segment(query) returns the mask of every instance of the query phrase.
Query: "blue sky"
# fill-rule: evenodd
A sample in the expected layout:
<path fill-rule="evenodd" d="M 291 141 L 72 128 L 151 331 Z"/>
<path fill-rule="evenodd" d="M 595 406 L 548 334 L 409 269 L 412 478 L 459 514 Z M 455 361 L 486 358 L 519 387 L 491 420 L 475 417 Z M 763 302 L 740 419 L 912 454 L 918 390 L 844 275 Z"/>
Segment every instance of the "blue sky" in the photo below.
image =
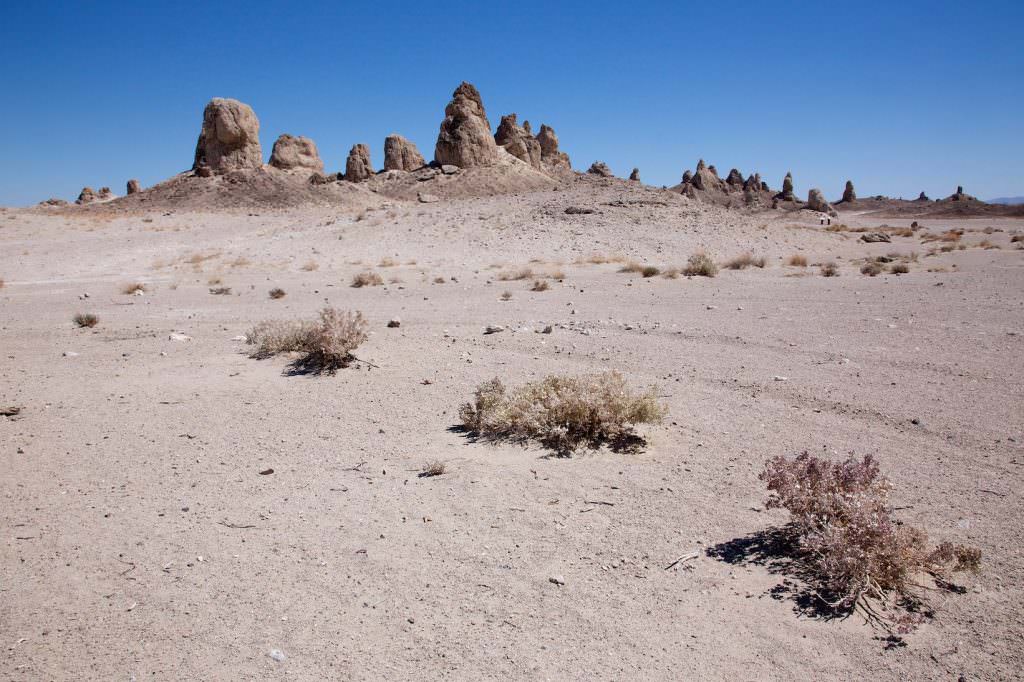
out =
<path fill-rule="evenodd" d="M 861 194 L 948 196 L 958 183 L 977 196 L 1024 195 L 1024 2 L 695 3 L 671 2 L 606 3 L 308 2 L 293 6 L 255 1 L 234 3 L 6 3 L 0 28 L 0 119 L 4 135 L 0 163 L 0 205 L 25 205 L 53 196 L 73 199 L 82 186 L 110 186 L 120 194 L 131 176 L 148 186 L 190 167 L 204 103 L 213 96 L 234 97 L 251 104 L 259 117 L 265 158 L 279 133 L 305 134 L 316 141 L 328 170 L 340 170 L 351 144 L 366 141 L 379 168 L 384 136 L 396 131 L 412 139 L 430 159 L 446 101 L 462 79 L 477 84 L 494 127 L 505 112 L 554 127 L 578 170 L 601 158 L 623 177 L 636 165 L 648 184 L 672 184 L 702 156 L 724 174 L 732 167 L 762 173 L 774 188 L 791 169 L 798 193 L 817 185 L 834 199 L 850 177 Z"/>

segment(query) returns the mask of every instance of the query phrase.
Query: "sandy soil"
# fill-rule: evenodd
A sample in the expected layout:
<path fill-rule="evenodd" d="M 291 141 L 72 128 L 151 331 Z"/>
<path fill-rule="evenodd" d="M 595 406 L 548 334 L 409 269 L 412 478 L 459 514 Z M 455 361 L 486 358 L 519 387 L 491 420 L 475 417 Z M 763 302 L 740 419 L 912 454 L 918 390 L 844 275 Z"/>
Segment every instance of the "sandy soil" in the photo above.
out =
<path fill-rule="evenodd" d="M 926 231 L 966 227 L 962 242 L 997 244 L 930 256 L 919 235 L 864 245 L 856 232 L 827 232 L 808 216 L 730 211 L 622 181 L 581 180 L 565 190 L 427 204 L 390 200 L 371 210 L 320 207 L 282 211 L 104 213 L 101 209 L 0 211 L 0 406 L 21 406 L 20 415 L 0 418 L 0 677 L 7 679 L 864 679 L 1009 679 L 1021 671 L 1024 376 L 1024 253 L 1009 241 L 1024 219 L 924 220 Z M 757 549 L 757 533 L 785 522 L 784 514 L 767 510 L 758 474 L 767 457 L 806 450 L 833 455 L 876 453 L 895 486 L 899 517 L 926 528 L 934 540 L 972 542 L 984 551 L 982 573 L 965 579 L 966 595 L 936 595 L 937 617 L 895 644 L 859 619 L 823 620 L 798 611 L 785 565 Z M 656 384 L 671 413 L 663 426 L 643 429 L 649 445 L 635 456 L 602 451 L 555 459 L 540 447 L 475 443 L 456 431 L 457 408 L 479 382 L 497 375 L 513 384 L 552 372 L 582 372 L 618 368 L 637 385 Z M 252 360 L 238 338 L 260 319 L 309 317 L 325 304 L 364 311 L 374 329 L 356 364 L 333 377 L 287 376 L 285 359 Z M 618 254 L 663 267 L 676 266 L 701 247 L 722 261 L 748 250 L 767 257 L 768 266 L 693 279 L 642 278 L 610 264 L 575 263 L 592 254 Z M 907 275 L 862 276 L 856 259 L 890 252 L 919 255 Z M 525 267 L 565 275 L 546 292 L 529 292 L 530 281 L 500 281 L 500 272 Z M 783 264 L 794 253 L 840 264 L 840 278 Z M 351 276 L 370 267 L 383 275 L 385 287 L 350 288 Z M 416 476 L 430 459 L 446 462 L 447 474 L 429 479 Z M 95 329 L 76 329 L 70 319 L 80 311 L 99 315 Z M 843 214 L 848 226 L 877 227 L 878 218 Z M 122 286 L 145 282 L 145 296 L 124 296 Z M 594 215 L 565 215 L 568 206 L 594 208 Z M 280 301 L 266 295 L 275 285 L 288 291 Z M 218 279 L 231 295 L 208 293 Z M 666 571 L 677 557 L 700 553 Z M 492 323 L 509 330 L 484 336 Z"/>

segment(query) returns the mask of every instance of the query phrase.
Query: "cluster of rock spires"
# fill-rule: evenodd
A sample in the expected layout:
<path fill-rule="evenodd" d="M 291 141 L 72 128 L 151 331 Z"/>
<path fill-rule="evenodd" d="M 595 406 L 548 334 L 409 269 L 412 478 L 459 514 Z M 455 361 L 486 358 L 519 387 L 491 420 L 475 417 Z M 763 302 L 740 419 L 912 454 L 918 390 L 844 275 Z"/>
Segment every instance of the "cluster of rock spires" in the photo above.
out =
<path fill-rule="evenodd" d="M 553 130 L 545 124 L 535 137 L 527 120 L 520 126 L 514 113 L 502 117 L 498 130 L 493 135 L 480 94 L 473 85 L 463 82 L 454 92 L 445 112 L 435 147 L 434 165 L 464 168 L 493 165 L 498 162 L 498 146 L 537 170 L 571 168 L 569 157 L 558 149 L 558 139 Z M 262 152 L 259 141 L 259 122 L 251 107 L 234 99 L 214 98 L 205 107 L 192 170 L 196 176 L 205 177 L 243 170 L 255 170 L 262 167 Z M 363 143 L 355 144 L 349 152 L 344 172 L 329 176 L 322 175 L 324 167 L 315 143 L 309 138 L 283 134 L 274 143 L 269 165 L 279 170 L 311 172 L 310 182 L 321 183 L 339 180 L 362 183 L 376 174 L 371 162 L 369 146 Z M 410 172 L 424 167 L 428 164 L 413 142 L 397 134 L 391 134 L 384 141 L 384 171 Z"/>
<path fill-rule="evenodd" d="M 504 152 L 537 171 L 551 175 L 571 170 L 570 157 L 559 149 L 559 140 L 551 126 L 543 125 L 535 136 L 528 120 L 520 125 L 516 112 L 503 116 L 493 136 L 480 93 L 472 84 L 463 81 L 453 93 L 437 136 L 433 161 L 429 164 L 413 143 L 397 133 L 384 138 L 384 173 L 409 173 L 432 166 L 450 175 L 464 169 L 497 165 Z M 233 99 L 213 98 L 205 107 L 192 167 L 194 176 L 205 177 L 264 169 L 259 138 L 259 121 L 251 106 Z M 714 165 L 706 165 L 702 158 L 694 171 L 686 170 L 675 190 L 696 199 L 724 203 L 777 208 L 786 205 L 837 215 L 820 189 L 811 188 L 805 203 L 796 198 L 791 172 L 786 174 L 780 192 L 773 192 L 757 172 L 746 177 L 734 167 L 723 180 Z M 282 134 L 275 140 L 267 166 L 280 171 L 307 174 L 311 184 L 324 184 L 337 181 L 364 182 L 376 176 L 368 144 L 355 144 L 348 153 L 344 172 L 324 176 L 324 165 L 315 142 L 307 137 Z M 106 186 L 97 192 L 85 186 L 75 203 L 82 205 L 116 198 Z M 595 161 L 586 173 L 603 178 L 615 177 L 606 163 Z M 858 200 L 853 182 L 847 180 L 840 204 L 855 204 Z M 959 188 L 947 201 L 979 201 Z M 142 191 L 137 179 L 127 181 L 126 195 Z M 628 180 L 640 182 L 639 169 L 633 168 Z M 923 191 L 916 201 L 930 201 Z M 49 205 L 58 205 L 56 200 L 48 200 Z"/>

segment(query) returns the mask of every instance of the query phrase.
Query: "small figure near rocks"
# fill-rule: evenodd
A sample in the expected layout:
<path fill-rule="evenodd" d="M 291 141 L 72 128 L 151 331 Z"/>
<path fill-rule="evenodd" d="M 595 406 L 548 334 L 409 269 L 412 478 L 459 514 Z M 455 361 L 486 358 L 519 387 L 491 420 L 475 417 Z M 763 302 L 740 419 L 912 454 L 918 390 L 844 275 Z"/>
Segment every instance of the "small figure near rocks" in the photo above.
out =
<path fill-rule="evenodd" d="M 413 171 L 426 165 L 424 158 L 412 142 L 397 133 L 386 136 L 384 143 L 384 170 Z"/>
<path fill-rule="evenodd" d="M 602 177 L 610 178 L 614 176 L 610 168 L 603 162 L 599 161 L 595 161 L 587 171 L 588 174 L 596 175 Z"/>
<path fill-rule="evenodd" d="M 854 186 L 851 180 L 847 180 L 841 202 L 846 203 L 851 203 L 855 202 L 857 198 L 855 191 Z"/>
<path fill-rule="evenodd" d="M 317 148 L 313 140 L 302 136 L 296 137 L 289 134 L 282 134 L 274 143 L 269 164 L 274 167 L 282 170 L 307 169 L 318 173 L 322 173 L 324 166 L 319 156 Z"/>
<path fill-rule="evenodd" d="M 638 168 L 633 168 L 631 173 L 628 180 L 640 182 L 640 174 Z"/>
<path fill-rule="evenodd" d="M 369 147 L 365 144 L 359 143 L 352 147 L 347 158 L 344 179 L 350 182 L 362 182 L 371 178 L 374 174 L 370 158 L 370 152 Z"/>
<path fill-rule="evenodd" d="M 126 190 L 126 195 L 131 195 L 137 193 L 141 191 L 139 181 L 136 179 L 131 179 L 127 181 Z"/>

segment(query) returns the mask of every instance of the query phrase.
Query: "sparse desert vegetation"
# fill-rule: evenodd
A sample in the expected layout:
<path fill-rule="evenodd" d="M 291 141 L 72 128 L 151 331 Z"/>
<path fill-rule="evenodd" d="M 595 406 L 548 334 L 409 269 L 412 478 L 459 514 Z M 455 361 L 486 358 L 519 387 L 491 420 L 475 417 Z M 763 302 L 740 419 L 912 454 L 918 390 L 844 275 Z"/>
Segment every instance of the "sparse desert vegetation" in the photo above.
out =
<path fill-rule="evenodd" d="M 882 270 L 881 266 L 877 263 L 873 261 L 869 261 L 862 265 L 860 271 L 861 273 L 869 276 L 874 277 L 881 274 Z"/>
<path fill-rule="evenodd" d="M 99 317 L 92 313 L 79 313 L 73 316 L 73 323 L 80 328 L 91 328 L 96 326 L 99 321 Z"/>
<path fill-rule="evenodd" d="M 419 474 L 419 478 L 426 478 L 440 476 L 446 473 L 446 465 L 442 462 L 438 460 L 434 460 L 424 464 Z"/>
<path fill-rule="evenodd" d="M 232 288 L 229 286 L 220 286 L 216 287 L 209 288 L 209 293 L 213 295 L 230 295 L 232 292 Z"/>
<path fill-rule="evenodd" d="M 361 312 L 342 311 L 329 307 L 321 310 L 317 319 L 311 320 L 264 321 L 252 328 L 246 336 L 246 343 L 257 346 L 250 356 L 259 359 L 268 358 L 281 353 L 297 353 L 302 355 L 292 365 L 297 369 L 314 373 L 333 373 L 338 369 L 345 367 L 354 359 L 352 352 L 367 339 L 368 324 Z"/>
<path fill-rule="evenodd" d="M 692 276 L 715 277 L 718 272 L 718 268 L 713 259 L 704 252 L 700 251 L 690 256 L 686 266 L 683 270 L 683 274 L 687 276 Z"/>
<path fill-rule="evenodd" d="M 820 272 L 823 277 L 839 277 L 839 267 L 833 260 L 820 265 Z"/>
<path fill-rule="evenodd" d="M 859 610 L 868 620 L 887 627 L 898 626 L 904 631 L 922 620 L 921 611 L 927 600 L 924 587 L 916 582 L 921 573 L 931 576 L 939 587 L 947 587 L 951 572 L 979 569 L 981 554 L 977 549 L 947 542 L 929 548 L 926 531 L 899 522 L 893 518 L 889 497 L 892 487 L 871 455 L 838 463 L 804 453 L 792 459 L 779 456 L 769 460 L 761 476 L 771 494 L 767 507 L 788 510 L 793 524 L 787 529 L 792 535 L 793 545 L 809 564 L 818 585 L 815 595 L 822 607 L 839 610 Z"/>
<path fill-rule="evenodd" d="M 752 252 L 747 252 L 728 261 L 724 265 L 725 268 L 733 270 L 742 270 L 751 267 L 764 268 L 767 262 L 765 257 L 755 257 Z"/>
<path fill-rule="evenodd" d="M 383 285 L 384 281 L 378 273 L 368 270 L 355 274 L 352 280 L 350 286 L 356 288 L 360 288 L 370 286 L 378 286 Z"/>
<path fill-rule="evenodd" d="M 531 285 L 530 290 L 536 292 L 541 292 L 549 290 L 550 286 L 546 280 L 535 280 L 533 284 Z"/>
<path fill-rule="evenodd" d="M 793 254 L 787 259 L 786 264 L 790 266 L 797 267 L 807 267 L 808 263 L 808 259 L 804 255 L 800 254 Z"/>
<path fill-rule="evenodd" d="M 135 295 L 147 292 L 147 286 L 141 282 L 134 282 L 123 285 L 121 288 L 121 293 L 127 295 Z"/>
<path fill-rule="evenodd" d="M 569 453 L 583 446 L 594 448 L 606 443 L 615 448 L 626 449 L 637 445 L 633 425 L 660 423 L 665 414 L 665 408 L 659 404 L 654 391 L 634 392 L 619 372 L 612 371 L 578 377 L 554 375 L 508 390 L 498 378 L 480 385 L 475 392 L 473 400 L 460 408 L 459 414 L 465 429 L 487 439 L 536 440 L 561 453 Z"/>
<path fill-rule="evenodd" d="M 287 295 L 284 289 L 277 287 L 270 289 L 268 294 L 270 298 L 275 300 L 283 298 Z"/>

